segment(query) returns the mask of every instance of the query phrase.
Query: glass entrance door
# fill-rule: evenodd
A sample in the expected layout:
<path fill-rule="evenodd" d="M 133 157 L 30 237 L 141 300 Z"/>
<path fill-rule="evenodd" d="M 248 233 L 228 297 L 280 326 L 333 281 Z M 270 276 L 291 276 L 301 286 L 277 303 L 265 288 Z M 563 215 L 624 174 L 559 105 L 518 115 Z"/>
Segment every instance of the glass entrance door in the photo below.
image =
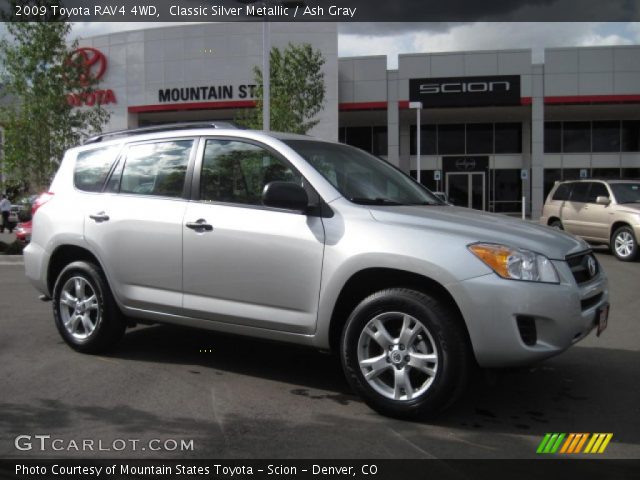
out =
<path fill-rule="evenodd" d="M 449 201 L 457 206 L 482 210 L 486 210 L 485 199 L 485 172 L 472 172 L 468 173 L 456 172 L 451 172 L 446 174 L 446 193 Z"/>

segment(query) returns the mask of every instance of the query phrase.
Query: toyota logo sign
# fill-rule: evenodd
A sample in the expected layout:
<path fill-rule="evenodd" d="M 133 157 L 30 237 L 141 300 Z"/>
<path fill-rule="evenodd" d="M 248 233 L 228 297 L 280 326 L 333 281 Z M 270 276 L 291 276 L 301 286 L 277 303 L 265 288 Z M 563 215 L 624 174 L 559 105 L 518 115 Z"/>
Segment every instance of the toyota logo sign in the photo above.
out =
<path fill-rule="evenodd" d="M 102 78 L 106 70 L 107 64 L 106 58 L 102 52 L 94 48 L 88 47 L 85 47 L 74 50 L 69 57 L 69 63 L 74 64 L 79 66 L 79 76 L 78 80 L 81 85 L 86 86 Z"/>
<path fill-rule="evenodd" d="M 88 87 L 100 80 L 104 76 L 107 66 L 107 60 L 104 54 L 95 48 L 89 47 L 83 47 L 75 50 L 70 54 L 67 60 L 67 67 L 77 67 L 77 75 L 76 80 L 81 87 Z M 75 107 L 101 105 L 108 104 L 115 104 L 116 100 L 115 93 L 110 89 L 98 89 L 94 90 L 87 88 L 86 91 L 82 91 L 78 93 L 71 93 L 67 94 L 67 100 L 70 105 Z"/>

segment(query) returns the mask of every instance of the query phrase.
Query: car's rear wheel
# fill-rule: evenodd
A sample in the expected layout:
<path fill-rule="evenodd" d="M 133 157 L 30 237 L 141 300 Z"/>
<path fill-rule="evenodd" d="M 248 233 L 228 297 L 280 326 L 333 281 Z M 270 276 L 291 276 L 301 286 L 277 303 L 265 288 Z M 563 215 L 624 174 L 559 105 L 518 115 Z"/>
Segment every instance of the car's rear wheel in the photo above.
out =
<path fill-rule="evenodd" d="M 629 226 L 622 226 L 615 231 L 611 239 L 611 249 L 613 254 L 621 261 L 633 261 L 638 255 L 638 243 L 633 231 Z"/>
<path fill-rule="evenodd" d="M 560 230 L 564 230 L 564 228 L 562 222 L 558 219 L 553 219 L 549 224 L 550 227 L 555 228 Z"/>
<path fill-rule="evenodd" d="M 433 297 L 413 290 L 394 288 L 375 293 L 363 300 L 355 309 L 347 321 L 343 332 L 341 344 L 341 357 L 346 376 L 351 385 L 363 398 L 368 405 L 382 414 L 400 418 L 413 418 L 424 417 L 438 412 L 455 400 L 463 390 L 467 382 L 471 356 L 464 332 L 454 311 L 443 302 Z"/>
<path fill-rule="evenodd" d="M 122 336 L 127 324 L 114 300 L 103 273 L 96 265 L 87 262 L 79 261 L 70 264 L 61 271 L 55 283 L 53 295 L 53 309 L 55 322 L 58 330 L 65 342 L 73 348 L 84 353 L 99 353 L 107 350 L 115 344 Z"/>

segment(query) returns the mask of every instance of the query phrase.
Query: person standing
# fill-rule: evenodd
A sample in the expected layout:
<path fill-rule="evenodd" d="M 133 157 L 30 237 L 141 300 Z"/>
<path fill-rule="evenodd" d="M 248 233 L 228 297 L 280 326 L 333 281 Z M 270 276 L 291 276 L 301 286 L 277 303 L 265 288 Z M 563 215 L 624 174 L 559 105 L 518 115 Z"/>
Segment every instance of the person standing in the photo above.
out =
<path fill-rule="evenodd" d="M 10 231 L 8 232 L 12 234 L 13 228 L 9 221 L 9 217 L 11 209 L 11 203 L 7 197 L 4 193 L 0 202 L 0 209 L 2 217 L 2 226 L 0 230 L 0 233 L 4 233 L 5 227 Z"/>

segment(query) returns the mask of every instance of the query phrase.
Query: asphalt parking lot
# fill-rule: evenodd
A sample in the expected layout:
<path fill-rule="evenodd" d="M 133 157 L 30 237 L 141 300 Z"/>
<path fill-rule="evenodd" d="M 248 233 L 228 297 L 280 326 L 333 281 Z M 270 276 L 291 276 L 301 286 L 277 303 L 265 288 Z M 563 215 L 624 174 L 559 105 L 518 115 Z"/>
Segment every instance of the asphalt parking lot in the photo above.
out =
<path fill-rule="evenodd" d="M 0 260 L 0 457 L 41 458 L 45 456 L 155 458 L 531 458 L 546 432 L 613 432 L 613 439 L 603 456 L 607 458 L 640 458 L 640 263 L 624 264 L 605 252 L 597 255 L 610 277 L 612 309 L 608 328 L 599 339 L 593 334 L 567 352 L 534 368 L 478 376 L 463 399 L 435 421 L 424 423 L 398 421 L 378 416 L 349 391 L 337 358 L 308 349 L 207 332 L 164 326 L 146 326 L 130 330 L 114 353 L 106 356 L 86 356 L 73 351 L 61 341 L 53 324 L 50 303 L 42 303 L 24 277 L 22 265 Z M 17 450 L 14 443 L 18 435 L 47 435 L 61 440 L 62 451 Z M 75 452 L 67 443 L 84 439 L 104 442 L 102 448 L 111 448 L 115 439 L 127 440 L 124 451 Z M 193 440 L 193 450 L 153 451 L 145 447 L 150 439 Z M 129 440 L 140 440 L 134 452 Z"/>

